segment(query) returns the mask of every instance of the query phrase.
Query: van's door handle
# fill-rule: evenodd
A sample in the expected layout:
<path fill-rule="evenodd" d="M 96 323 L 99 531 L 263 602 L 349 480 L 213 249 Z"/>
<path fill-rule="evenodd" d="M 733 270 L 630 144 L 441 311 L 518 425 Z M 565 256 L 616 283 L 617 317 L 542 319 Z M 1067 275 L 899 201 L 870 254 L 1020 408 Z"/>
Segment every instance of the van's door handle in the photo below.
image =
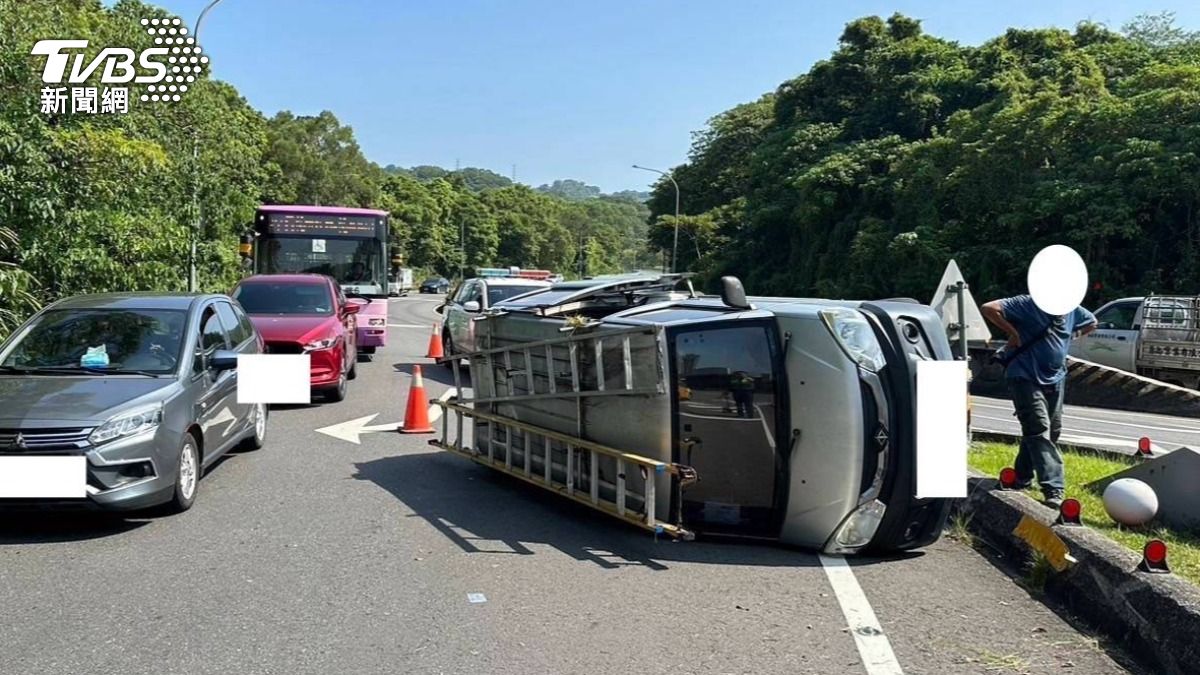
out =
<path fill-rule="evenodd" d="M 1126 341 L 1127 338 L 1124 336 L 1117 336 L 1117 340 L 1120 341 Z"/>

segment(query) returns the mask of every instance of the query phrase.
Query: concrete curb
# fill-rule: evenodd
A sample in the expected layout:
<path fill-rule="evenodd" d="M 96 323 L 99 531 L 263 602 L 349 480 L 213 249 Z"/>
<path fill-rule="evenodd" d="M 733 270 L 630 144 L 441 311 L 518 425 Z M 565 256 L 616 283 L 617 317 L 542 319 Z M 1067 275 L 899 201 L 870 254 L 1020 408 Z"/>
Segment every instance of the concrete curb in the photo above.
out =
<path fill-rule="evenodd" d="M 1066 544 L 1077 563 L 1062 573 L 1051 573 L 1045 584 L 1045 593 L 1072 613 L 1084 619 L 1154 666 L 1154 671 L 1176 675 L 1200 673 L 1200 588 L 1173 575 L 1144 573 L 1136 570 L 1140 557 L 1100 534 L 1085 527 L 1054 526 L 1054 531 Z M 1033 553 L 1026 543 L 1012 534 L 1023 515 L 1050 525 L 1055 517 L 1053 511 L 1019 492 L 999 490 L 996 479 L 973 475 L 968 480 L 968 498 L 957 502 L 954 510 L 970 518 L 970 528 L 1017 564 L 1030 559 Z"/>

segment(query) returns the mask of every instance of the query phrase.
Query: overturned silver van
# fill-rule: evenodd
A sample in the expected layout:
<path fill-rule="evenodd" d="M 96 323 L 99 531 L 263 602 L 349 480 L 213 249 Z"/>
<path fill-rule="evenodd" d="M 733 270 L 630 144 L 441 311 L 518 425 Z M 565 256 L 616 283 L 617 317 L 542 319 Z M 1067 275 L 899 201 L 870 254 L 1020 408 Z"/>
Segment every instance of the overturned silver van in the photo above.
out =
<path fill-rule="evenodd" d="M 909 301 L 864 302 L 745 296 L 739 281 L 726 276 L 721 297 L 696 295 L 685 274 L 587 282 L 567 282 L 512 298 L 476 319 L 477 351 L 447 357 L 464 392 L 460 360 L 469 359 L 471 395 L 445 401 L 441 438 L 430 443 L 645 528 L 683 538 L 709 534 L 765 538 L 832 553 L 903 550 L 924 546 L 940 537 L 950 500 L 915 498 L 916 362 L 953 359 L 940 319 L 929 307 Z"/>

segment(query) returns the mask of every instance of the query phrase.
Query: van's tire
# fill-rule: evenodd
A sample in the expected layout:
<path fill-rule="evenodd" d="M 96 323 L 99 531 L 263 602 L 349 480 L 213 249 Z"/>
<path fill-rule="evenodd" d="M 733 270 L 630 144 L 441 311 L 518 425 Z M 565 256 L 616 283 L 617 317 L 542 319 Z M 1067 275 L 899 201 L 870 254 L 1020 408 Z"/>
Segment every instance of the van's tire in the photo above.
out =
<path fill-rule="evenodd" d="M 347 373 L 347 379 L 352 380 L 356 379 L 357 375 L 357 368 L 358 354 L 356 349 L 354 356 L 351 360 L 351 364 Z"/>
<path fill-rule="evenodd" d="M 444 358 L 439 362 L 445 367 L 452 370 L 453 368 L 453 360 L 449 357 L 456 352 L 454 352 L 454 345 L 447 329 L 443 327 L 442 336 Z"/>
<path fill-rule="evenodd" d="M 358 348 L 358 353 L 368 355 L 372 355 L 376 353 L 376 346 L 366 346 Z"/>
<path fill-rule="evenodd" d="M 198 492 L 198 487 L 202 471 L 198 442 L 191 433 L 185 433 L 181 445 L 177 470 L 177 478 L 172 498 L 167 505 L 168 510 L 173 513 L 180 513 L 189 509 L 193 506 Z"/>

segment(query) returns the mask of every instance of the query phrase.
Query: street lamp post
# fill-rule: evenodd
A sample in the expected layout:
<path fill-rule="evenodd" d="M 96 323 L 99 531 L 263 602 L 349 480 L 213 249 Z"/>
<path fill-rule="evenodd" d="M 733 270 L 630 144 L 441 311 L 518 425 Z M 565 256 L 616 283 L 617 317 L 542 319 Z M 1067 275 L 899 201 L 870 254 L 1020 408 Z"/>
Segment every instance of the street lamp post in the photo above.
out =
<path fill-rule="evenodd" d="M 193 123 L 192 134 L 192 193 L 193 219 L 189 255 L 189 269 L 188 288 L 189 292 L 196 292 L 198 288 L 197 257 L 197 242 L 200 235 L 201 225 L 201 215 L 198 191 L 199 185 L 199 138 L 197 126 Z M 201 25 L 207 13 L 223 0 L 211 0 L 200 13 L 193 30 L 193 36 L 195 43 L 199 45 Z"/>
<path fill-rule="evenodd" d="M 678 243 L 680 207 L 680 189 L 672 174 L 661 170 L 646 167 L 634 164 L 633 168 L 657 173 L 667 178 L 671 182 L 674 187 L 675 193 L 675 203 L 674 236 L 671 259 L 671 266 L 670 270 L 672 273 L 676 272 L 676 267 Z"/>

